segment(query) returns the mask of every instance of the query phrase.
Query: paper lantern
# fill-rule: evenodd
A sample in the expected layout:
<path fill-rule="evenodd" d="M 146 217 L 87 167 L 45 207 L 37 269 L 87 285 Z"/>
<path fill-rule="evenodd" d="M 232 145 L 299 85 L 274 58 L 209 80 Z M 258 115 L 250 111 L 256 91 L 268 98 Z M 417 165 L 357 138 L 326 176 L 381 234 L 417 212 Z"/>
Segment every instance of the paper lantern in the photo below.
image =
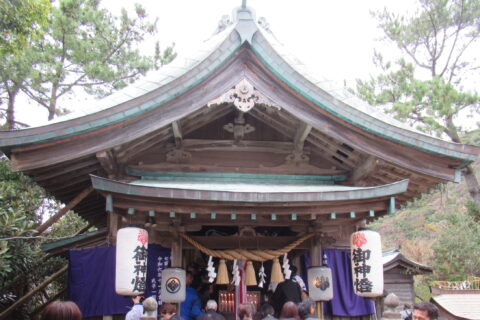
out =
<path fill-rule="evenodd" d="M 148 234 L 146 230 L 134 227 L 129 227 L 118 230 L 117 236 L 115 283 L 115 289 L 117 294 L 122 295 L 133 296 L 143 294 L 146 288 L 147 261 L 148 251 Z"/>
<path fill-rule="evenodd" d="M 309 294 L 310 298 L 316 301 L 330 301 L 333 297 L 333 293 L 332 272 L 330 268 L 325 266 L 320 267 L 313 267 L 308 270 L 308 286 Z"/>
<path fill-rule="evenodd" d="M 178 303 L 184 301 L 186 296 L 186 273 L 184 269 L 178 268 L 167 268 L 162 270 L 161 293 L 161 301 L 169 303 Z"/>
<path fill-rule="evenodd" d="M 366 229 L 361 229 L 358 231 L 353 233 L 350 240 L 351 250 L 352 271 L 353 285 L 355 294 L 365 297 L 375 297 L 383 295 L 383 267 L 380 234 L 374 231 Z"/>
<path fill-rule="evenodd" d="M 257 282 L 254 267 L 253 269 L 253 265 L 251 261 L 247 261 L 246 265 L 245 276 L 245 284 L 248 286 L 256 286 L 257 284 Z"/>

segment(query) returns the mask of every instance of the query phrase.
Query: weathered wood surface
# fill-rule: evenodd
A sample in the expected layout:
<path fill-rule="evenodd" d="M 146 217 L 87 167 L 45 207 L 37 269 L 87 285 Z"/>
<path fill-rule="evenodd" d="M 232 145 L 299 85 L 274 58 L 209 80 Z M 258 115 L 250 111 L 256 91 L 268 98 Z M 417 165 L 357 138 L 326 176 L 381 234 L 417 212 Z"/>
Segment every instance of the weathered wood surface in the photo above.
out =
<path fill-rule="evenodd" d="M 296 92 L 286 84 L 281 81 L 272 73 L 264 68 L 262 64 L 253 54 L 246 53 L 253 57 L 247 60 L 247 68 L 246 77 L 258 90 L 268 92 L 271 97 L 282 105 L 285 110 L 295 115 L 301 120 L 311 125 L 316 129 L 324 133 L 333 138 L 351 145 L 355 145 L 357 149 L 395 164 L 436 177 L 449 180 L 453 180 L 455 175 L 454 170 L 449 167 L 452 161 L 445 158 L 441 158 L 421 151 L 412 149 L 364 131 L 348 123 L 333 117 L 324 110 L 319 108 Z M 456 162 L 458 166 L 461 162 Z M 270 90 L 274 88 L 277 90 Z"/>
<path fill-rule="evenodd" d="M 217 90 L 225 87 L 225 83 L 236 83 L 231 79 L 239 80 L 238 69 L 243 69 L 242 73 L 261 90 L 265 90 L 274 97 L 276 102 L 281 102 L 284 109 L 318 130 L 339 141 L 353 145 L 358 149 L 391 162 L 437 177 L 451 179 L 455 172 L 447 166 L 452 164 L 452 160 L 442 160 L 435 156 L 399 145 L 385 139 L 380 138 L 333 117 L 320 110 L 273 76 L 261 64 L 256 58 L 247 51 L 242 51 L 246 64 L 242 65 L 242 59 L 232 60 L 225 64 L 222 69 L 223 73 L 215 72 L 210 78 L 211 83 L 208 83 L 210 91 L 206 94 L 202 89 L 207 83 L 201 84 L 184 94 L 181 99 L 175 99 L 162 106 L 162 118 L 157 117 L 158 112 L 150 112 L 142 117 L 128 120 L 128 126 L 112 126 L 109 131 L 100 135 L 95 135 L 95 139 L 85 137 L 93 134 L 88 134 L 78 141 L 76 147 L 69 152 L 54 153 L 47 162 L 52 163 L 68 160 L 62 158 L 85 155 L 93 149 L 104 150 L 119 144 L 121 137 L 130 141 L 175 121 L 181 116 L 200 108 L 209 100 L 204 97 L 219 95 L 222 91 Z M 23 148 L 19 148 L 13 155 L 13 164 L 15 168 L 23 169 L 27 166 L 40 166 L 46 161 Z M 50 147 L 56 149 L 61 145 L 68 150 L 73 147 L 71 143 L 58 143 Z M 282 126 L 276 120 L 264 113 L 263 117 L 275 125 Z M 295 133 L 294 128 L 283 128 L 289 137 L 293 137 Z M 124 129 L 122 134 L 116 134 L 119 129 Z M 35 164 L 32 160 L 38 160 Z M 225 75 L 229 75 L 227 80 Z"/>
<path fill-rule="evenodd" d="M 47 143 L 23 147 L 12 150 L 12 165 L 18 170 L 24 170 L 49 191 L 63 201 L 68 203 L 88 182 L 88 174 L 93 173 L 110 176 L 119 175 L 126 165 L 139 168 L 172 171 L 199 172 L 228 172 L 322 174 L 334 172 L 347 172 L 354 176 L 352 183 L 366 185 L 386 184 L 408 178 L 411 182 L 406 193 L 397 197 L 397 204 L 401 204 L 433 187 L 444 179 L 451 179 L 454 173 L 451 167 L 460 164 L 457 160 L 439 157 L 394 143 L 353 126 L 319 108 L 296 92 L 265 67 L 254 54 L 246 48 L 242 48 L 203 82 L 156 109 L 105 128 Z M 280 111 L 258 106 L 245 116 L 246 121 L 257 129 L 238 145 L 231 134 L 222 129 L 222 125 L 233 121 L 235 114 L 233 106 L 221 105 L 208 108 L 204 105 L 213 98 L 223 93 L 245 77 L 283 107 Z M 87 202 L 79 205 L 80 214 L 92 220 L 100 213 L 105 199 L 89 197 Z M 179 146 L 192 153 L 192 162 L 184 164 L 165 163 L 165 153 Z M 117 111 L 126 111 L 138 104 L 154 99 L 159 93 L 175 88 L 169 87 L 156 90 L 143 96 L 115 107 Z M 288 164 L 284 159 L 295 150 L 304 152 L 310 158 L 309 162 Z M 321 206 L 309 213 L 327 214 L 341 209 L 332 205 L 329 210 Z M 345 204 L 344 210 L 366 212 L 366 207 Z M 384 213 L 383 205 L 372 206 L 380 214 Z M 98 115 L 90 115 L 84 121 L 94 120 Z M 164 210 L 165 205 L 157 204 L 156 208 Z M 304 210 L 298 212 L 307 214 L 306 208 L 299 208 Z M 377 165 L 372 165 L 374 158 Z"/>

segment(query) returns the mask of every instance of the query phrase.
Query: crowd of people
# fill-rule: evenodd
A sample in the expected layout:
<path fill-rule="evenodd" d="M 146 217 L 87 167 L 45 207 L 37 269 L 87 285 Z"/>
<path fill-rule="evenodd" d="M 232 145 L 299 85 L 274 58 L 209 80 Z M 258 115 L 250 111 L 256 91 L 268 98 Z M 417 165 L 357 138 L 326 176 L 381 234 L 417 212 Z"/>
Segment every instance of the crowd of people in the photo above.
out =
<path fill-rule="evenodd" d="M 180 310 L 172 303 L 163 303 L 158 310 L 158 304 L 154 297 L 150 297 L 144 300 L 142 296 L 132 297 L 132 308 L 126 315 L 125 320 L 225 320 L 225 316 L 218 312 L 218 306 L 212 284 L 204 287 L 194 267 L 189 267 L 186 276 L 186 298 L 180 305 Z M 238 320 L 318 320 L 315 315 L 316 309 L 316 304 L 306 293 L 306 287 L 296 274 L 296 268 L 292 268 L 291 278 L 284 281 L 276 286 L 271 294 L 265 296 L 267 301 L 257 310 L 252 304 L 241 304 L 238 308 Z M 55 301 L 47 306 L 42 315 L 42 320 L 82 320 L 82 315 L 77 305 L 70 301 Z M 402 314 L 403 320 L 434 320 L 438 319 L 438 310 L 433 304 L 426 302 L 421 302 L 413 305 L 413 311 L 410 315 L 410 319 L 406 319 Z"/>
<path fill-rule="evenodd" d="M 319 320 L 315 315 L 315 303 L 311 298 L 306 298 L 297 304 L 291 301 L 287 301 L 282 307 L 278 319 L 275 315 L 275 311 L 272 305 L 268 303 L 264 303 L 261 307 L 258 313 L 252 304 L 240 304 L 238 311 L 238 320 Z M 126 316 L 126 320 L 184 320 L 184 318 L 177 314 L 175 305 L 168 303 L 163 304 L 160 308 L 160 318 L 157 314 L 157 310 L 158 306 L 156 300 L 152 297 L 145 299 L 142 304 L 140 301 L 140 296 L 133 297 L 134 305 L 130 311 Z M 42 314 L 41 320 L 82 320 L 82 314 L 77 305 L 71 301 L 54 301 L 47 306 Z M 436 306 L 428 302 L 420 302 L 413 305 L 412 320 L 438 320 L 438 310 Z M 209 300 L 206 305 L 205 310 L 202 314 L 196 317 L 196 320 L 226 320 L 222 314 L 217 312 L 218 303 L 214 300 Z"/>

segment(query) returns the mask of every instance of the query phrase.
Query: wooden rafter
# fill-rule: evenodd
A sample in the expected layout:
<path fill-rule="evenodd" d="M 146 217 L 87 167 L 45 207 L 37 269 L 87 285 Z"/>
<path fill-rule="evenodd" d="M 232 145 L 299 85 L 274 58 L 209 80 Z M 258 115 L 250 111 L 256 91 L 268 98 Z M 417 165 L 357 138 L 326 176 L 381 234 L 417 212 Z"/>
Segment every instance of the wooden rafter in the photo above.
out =
<path fill-rule="evenodd" d="M 351 170 L 356 164 L 349 159 L 339 159 L 342 161 L 335 161 L 333 157 L 339 158 L 339 156 L 336 152 L 336 149 L 332 148 L 329 144 L 324 143 L 323 141 L 319 139 L 311 133 L 307 140 L 310 144 L 319 149 L 323 158 L 327 159 L 334 164 L 342 169 Z M 321 154 L 318 151 L 317 154 Z"/>
<path fill-rule="evenodd" d="M 340 160 L 351 168 L 357 167 L 358 163 L 358 159 L 349 151 L 344 148 L 342 144 L 324 135 L 317 130 L 313 130 L 307 140 L 311 143 L 315 145 L 320 147 L 326 151 L 329 156 L 334 157 Z M 342 155 L 342 153 L 346 155 L 346 157 Z"/>
<path fill-rule="evenodd" d="M 40 182 L 67 175 L 71 172 L 77 171 L 87 167 L 91 168 L 98 164 L 98 159 L 92 157 L 76 163 L 69 165 L 64 165 L 60 168 L 51 169 L 46 172 L 42 172 L 32 171 L 29 175 L 33 176 L 36 182 Z"/>
<path fill-rule="evenodd" d="M 129 159 L 138 154 L 146 150 L 152 146 L 163 141 L 167 140 L 171 135 L 171 127 L 164 127 L 154 132 L 133 141 L 120 146 L 116 152 L 117 157 L 119 162 L 126 163 Z"/>
<path fill-rule="evenodd" d="M 182 125 L 183 135 L 185 136 L 215 120 L 227 115 L 227 114 L 231 113 L 234 109 L 228 106 L 218 106 L 211 108 L 204 108 L 188 117 L 182 121 Z"/>
<path fill-rule="evenodd" d="M 269 113 L 259 111 L 254 108 L 248 113 L 258 120 L 263 122 L 265 123 L 279 132 L 287 136 L 288 137 L 293 138 L 295 131 L 294 127 L 290 126 L 282 121 L 282 119 L 273 115 L 267 114 Z"/>

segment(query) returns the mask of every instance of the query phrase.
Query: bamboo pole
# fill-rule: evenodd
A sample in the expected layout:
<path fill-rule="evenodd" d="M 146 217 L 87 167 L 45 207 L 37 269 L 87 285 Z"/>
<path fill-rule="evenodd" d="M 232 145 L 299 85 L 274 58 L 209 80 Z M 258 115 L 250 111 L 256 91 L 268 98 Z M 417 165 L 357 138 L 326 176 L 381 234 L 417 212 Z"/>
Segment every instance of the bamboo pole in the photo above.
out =
<path fill-rule="evenodd" d="M 68 267 L 68 265 L 62 268 L 51 276 L 43 281 L 40 285 L 19 299 L 13 304 L 8 308 L 0 314 L 0 320 L 7 319 L 7 316 L 19 306 L 29 299 L 32 296 L 45 287 L 51 282 L 63 274 L 63 273 L 67 271 Z"/>
<path fill-rule="evenodd" d="M 81 192 L 71 201 L 63 208 L 61 209 L 53 216 L 43 224 L 38 227 L 36 231 L 36 235 L 40 235 L 54 223 L 85 198 L 93 191 L 93 186 L 89 186 L 89 187 L 85 189 Z"/>

